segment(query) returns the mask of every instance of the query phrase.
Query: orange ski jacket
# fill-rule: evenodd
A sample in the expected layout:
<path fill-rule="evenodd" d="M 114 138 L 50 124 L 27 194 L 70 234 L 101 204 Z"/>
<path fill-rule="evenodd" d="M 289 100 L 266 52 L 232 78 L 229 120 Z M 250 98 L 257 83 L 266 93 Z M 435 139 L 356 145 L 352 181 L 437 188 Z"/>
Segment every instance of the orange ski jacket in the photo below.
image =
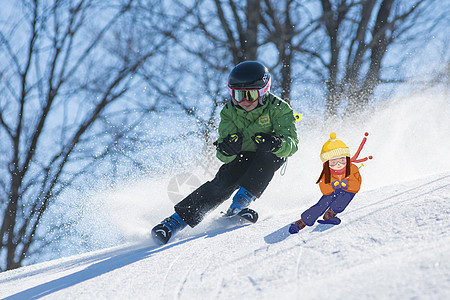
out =
<path fill-rule="evenodd" d="M 331 173 L 330 181 L 331 182 L 327 184 L 323 181 L 325 180 L 325 176 L 324 174 L 319 182 L 319 186 L 321 191 L 324 195 L 328 195 L 332 193 L 334 190 L 331 184 L 333 182 L 337 180 L 341 181 L 345 179 L 348 180 L 348 188 L 345 190 L 352 193 L 356 193 L 359 192 L 362 180 L 359 171 L 358 167 L 354 164 L 352 162 L 350 169 L 350 175 L 347 177 L 345 177 L 345 174 L 341 175 L 335 175 Z"/>

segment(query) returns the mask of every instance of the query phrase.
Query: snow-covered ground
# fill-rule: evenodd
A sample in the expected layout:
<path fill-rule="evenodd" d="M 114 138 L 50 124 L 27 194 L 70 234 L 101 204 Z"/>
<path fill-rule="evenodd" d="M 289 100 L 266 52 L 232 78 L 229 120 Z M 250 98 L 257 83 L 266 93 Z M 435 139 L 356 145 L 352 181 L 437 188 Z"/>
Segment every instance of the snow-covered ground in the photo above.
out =
<path fill-rule="evenodd" d="M 446 95 L 410 97 L 386 104 L 364 120 L 320 125 L 305 115 L 299 126 L 300 150 L 290 159 L 284 177 L 277 173 L 262 197 L 251 205 L 259 212 L 260 220 L 254 225 L 240 224 L 221 218 L 219 211 L 228 208 L 228 201 L 209 215 L 198 227 L 184 229 L 168 245 L 157 247 L 149 237 L 149 231 L 154 225 L 173 212 L 173 199 L 169 200 L 170 178 L 166 179 L 127 183 L 108 191 L 102 191 L 74 200 L 85 212 L 77 229 L 93 238 L 90 242 L 104 247 L 115 244 L 120 246 L 67 257 L 0 273 L 0 299 L 202 299 L 447 299 L 450 294 L 450 139 L 450 101 Z M 287 231 L 289 223 L 299 218 L 301 213 L 316 202 L 321 195 L 318 186 L 314 184 L 322 168 L 319 156 L 320 150 L 330 131 L 335 131 L 354 154 L 366 130 L 371 134 L 361 156 L 373 155 L 374 159 L 360 169 L 363 180 L 361 190 L 341 215 L 342 223 L 337 226 L 319 224 L 306 228 L 296 235 L 289 235 Z M 199 183 L 211 177 L 200 169 L 192 171 Z M 179 194 L 186 194 L 194 187 L 184 185 Z M 85 252 L 74 247 L 72 253 Z"/>
<path fill-rule="evenodd" d="M 337 226 L 317 224 L 294 235 L 288 235 L 287 230 L 288 221 L 297 219 L 304 207 L 288 210 L 283 213 L 271 214 L 269 210 L 260 209 L 261 220 L 253 225 L 236 225 L 213 214 L 196 228 L 187 230 L 172 242 L 162 247 L 157 247 L 149 240 L 25 267 L 0 274 L 0 297 L 7 299 L 33 299 L 42 297 L 46 299 L 446 299 L 450 293 L 450 172 L 446 172 L 411 181 L 360 192 L 345 212 L 341 214 L 342 223 Z"/>

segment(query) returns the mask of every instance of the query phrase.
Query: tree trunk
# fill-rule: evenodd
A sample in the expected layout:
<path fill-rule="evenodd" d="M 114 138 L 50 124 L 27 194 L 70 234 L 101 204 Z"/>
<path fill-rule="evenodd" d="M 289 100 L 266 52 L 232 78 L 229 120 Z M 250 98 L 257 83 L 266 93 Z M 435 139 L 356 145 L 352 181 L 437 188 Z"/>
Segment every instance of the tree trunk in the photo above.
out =
<path fill-rule="evenodd" d="M 386 28 L 388 26 L 388 20 L 395 0 L 384 0 L 381 4 L 374 29 L 372 34 L 375 40 L 372 49 L 371 47 L 370 65 L 369 70 L 363 83 L 359 95 L 359 99 L 351 99 L 351 107 L 354 111 L 358 111 L 367 106 L 370 98 L 373 94 L 376 86 L 380 83 L 380 74 L 382 61 L 385 55 L 390 42 L 386 35 Z"/>
<path fill-rule="evenodd" d="M 260 21 L 260 0 L 247 0 L 247 9 L 246 7 L 247 15 L 247 29 L 245 34 L 245 38 L 242 44 L 243 58 L 244 61 L 251 60 L 257 60 L 258 39 L 258 28 Z"/>
<path fill-rule="evenodd" d="M 338 44 L 338 40 L 339 18 L 333 10 L 331 3 L 327 0 L 321 0 L 326 31 L 328 36 L 330 58 L 329 62 L 327 66 L 328 72 L 328 79 L 326 83 L 327 87 L 327 96 L 326 113 L 327 117 L 331 117 L 337 115 L 337 107 L 340 101 L 340 90 L 338 87 L 337 77 L 338 75 L 338 64 L 340 49 Z"/>

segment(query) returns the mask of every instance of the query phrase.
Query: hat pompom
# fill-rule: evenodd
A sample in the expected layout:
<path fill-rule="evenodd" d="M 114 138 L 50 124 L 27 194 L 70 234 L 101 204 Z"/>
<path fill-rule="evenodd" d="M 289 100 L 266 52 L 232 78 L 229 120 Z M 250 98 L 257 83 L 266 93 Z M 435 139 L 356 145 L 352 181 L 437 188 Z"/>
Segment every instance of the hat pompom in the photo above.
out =
<path fill-rule="evenodd" d="M 336 139 L 336 133 L 335 132 L 331 132 L 330 135 L 330 139 Z"/>

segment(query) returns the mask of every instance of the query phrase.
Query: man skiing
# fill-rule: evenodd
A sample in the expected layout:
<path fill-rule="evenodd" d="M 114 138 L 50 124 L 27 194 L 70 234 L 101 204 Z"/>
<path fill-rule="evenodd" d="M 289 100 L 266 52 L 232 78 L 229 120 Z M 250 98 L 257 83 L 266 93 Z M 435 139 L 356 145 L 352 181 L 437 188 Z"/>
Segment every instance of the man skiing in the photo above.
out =
<path fill-rule="evenodd" d="M 267 68 L 261 63 L 254 61 L 247 61 L 239 64 L 233 68 L 228 79 L 228 90 L 232 99 L 225 105 L 220 114 L 221 120 L 218 128 L 219 138 L 215 143 L 217 151 L 216 157 L 224 163 L 219 169 L 214 179 L 205 183 L 173 207 L 176 212 L 152 229 L 152 236 L 161 243 L 166 244 L 174 234 L 187 226 L 194 227 L 201 222 L 205 215 L 216 208 L 231 196 L 238 189 L 226 214 L 231 217 L 248 207 L 253 201 L 261 196 L 276 172 L 285 163 L 286 159 L 297 151 L 298 140 L 294 114 L 289 104 L 270 92 L 271 78 Z"/>

